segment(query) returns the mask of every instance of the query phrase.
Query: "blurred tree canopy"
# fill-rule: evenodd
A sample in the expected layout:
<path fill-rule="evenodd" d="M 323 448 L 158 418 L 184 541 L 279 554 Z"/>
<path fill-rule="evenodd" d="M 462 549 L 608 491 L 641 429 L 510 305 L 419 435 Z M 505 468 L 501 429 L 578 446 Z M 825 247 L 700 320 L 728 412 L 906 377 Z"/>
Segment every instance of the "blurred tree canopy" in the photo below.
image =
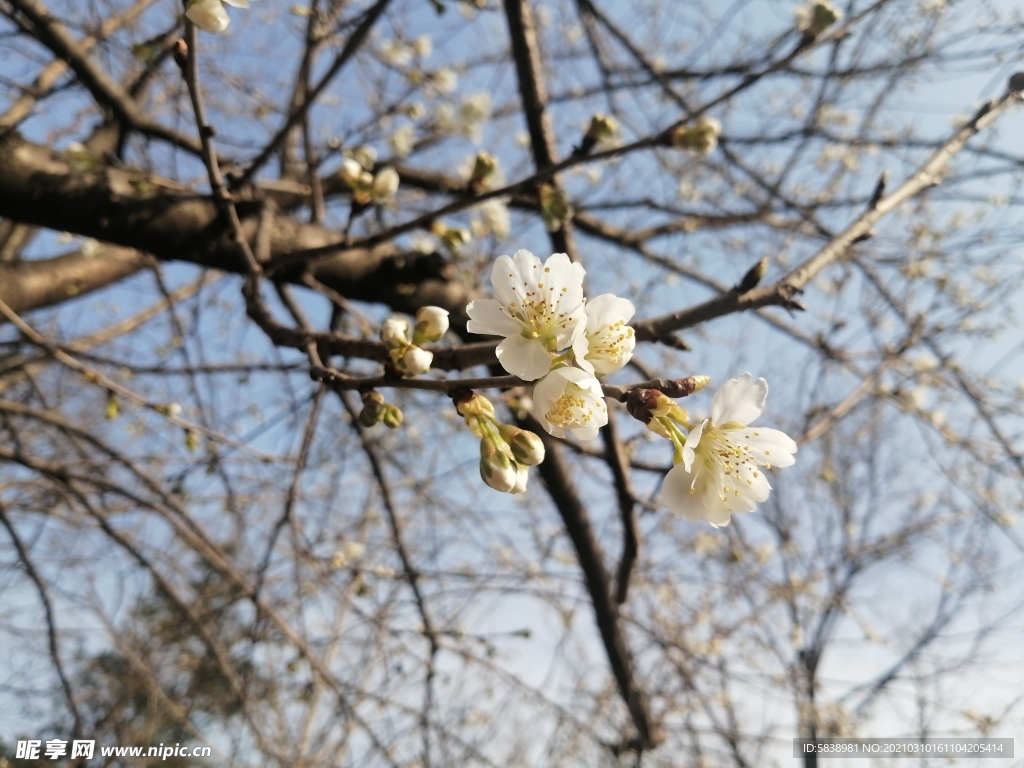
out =
<path fill-rule="evenodd" d="M 793 736 L 1024 736 L 1019 696 L 1024 402 L 1021 96 L 1021 9 L 991 0 L 737 0 L 733 3 L 599 0 L 255 0 L 0 0 L 0 648 L 0 762 L 14 765 L 18 739 L 94 739 L 98 745 L 210 744 L 218 764 L 301 766 L 702 766 L 790 764 Z M 634 356 L 603 382 L 609 418 L 594 440 L 554 439 L 530 413 L 531 385 L 498 366 L 495 337 L 470 333 L 467 303 L 491 297 L 495 258 L 523 249 L 583 265 L 588 298 L 610 292 L 633 302 Z M 711 376 L 711 387 L 678 400 L 701 423 L 717 386 L 748 371 L 770 383 L 763 422 L 798 442 L 797 465 L 768 473 L 774 491 L 755 511 L 718 528 L 673 517 L 662 488 L 673 447 L 634 417 L 640 391 L 682 396 Z M 480 478 L 480 441 L 455 408 L 472 391 L 490 398 L 498 420 L 541 435 L 545 454 L 522 494 L 498 493 Z M 418 344 L 433 355 L 429 372 L 405 376 L 379 336 L 389 317 L 411 317 L 428 305 L 448 311 L 450 331 Z M 88 764 L 122 765 L 98 752 Z"/>

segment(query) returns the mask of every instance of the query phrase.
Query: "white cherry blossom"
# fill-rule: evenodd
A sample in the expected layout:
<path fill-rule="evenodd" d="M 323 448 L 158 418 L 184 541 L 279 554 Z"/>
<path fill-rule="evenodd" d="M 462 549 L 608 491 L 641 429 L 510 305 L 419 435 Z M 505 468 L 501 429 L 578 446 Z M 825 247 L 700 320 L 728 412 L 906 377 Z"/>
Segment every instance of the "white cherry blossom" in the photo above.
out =
<path fill-rule="evenodd" d="M 188 4 L 185 14 L 187 18 L 201 30 L 212 33 L 219 33 L 225 30 L 230 24 L 230 19 L 220 0 L 194 0 Z"/>
<path fill-rule="evenodd" d="M 230 18 L 224 8 L 224 4 L 239 8 L 250 8 L 249 0 L 190 0 L 187 6 L 185 14 L 188 19 L 200 29 L 207 32 L 219 33 L 225 30 L 230 24 Z"/>
<path fill-rule="evenodd" d="M 593 375 L 575 367 L 560 367 L 552 371 L 535 385 L 533 392 L 532 414 L 551 435 L 563 439 L 568 431 L 579 440 L 590 440 L 597 436 L 599 428 L 607 424 L 608 414 L 600 383 Z"/>
<path fill-rule="evenodd" d="M 771 487 L 761 468 L 786 467 L 795 463 L 796 443 L 782 431 L 749 426 L 763 411 L 768 389 L 767 382 L 762 378 L 752 381 L 751 374 L 745 373 L 741 378 L 729 380 L 715 393 L 710 416 L 689 432 L 682 450 L 682 460 L 666 476 L 662 493 L 664 503 L 676 515 L 693 522 L 705 519 L 715 527 L 728 525 L 733 513 L 753 511 L 758 503 L 767 500 Z"/>
<path fill-rule="evenodd" d="M 572 345 L 577 365 L 589 372 L 599 376 L 606 375 L 622 368 L 630 360 L 635 344 L 634 329 L 626 325 L 635 313 L 635 307 L 630 301 L 610 294 L 602 294 L 586 302 L 586 323 L 583 331 L 578 334 Z"/>
<path fill-rule="evenodd" d="M 467 328 L 470 332 L 506 337 L 497 347 L 497 358 L 506 371 L 528 381 L 536 380 L 548 373 L 552 364 L 552 355 L 570 346 L 578 329 L 586 319 L 582 283 L 585 272 L 581 265 L 572 263 L 566 254 L 554 254 L 543 263 L 529 251 L 519 250 L 512 259 L 505 255 L 498 257 L 492 271 L 492 282 L 496 299 L 477 300 L 468 304 L 467 311 L 470 318 Z"/>

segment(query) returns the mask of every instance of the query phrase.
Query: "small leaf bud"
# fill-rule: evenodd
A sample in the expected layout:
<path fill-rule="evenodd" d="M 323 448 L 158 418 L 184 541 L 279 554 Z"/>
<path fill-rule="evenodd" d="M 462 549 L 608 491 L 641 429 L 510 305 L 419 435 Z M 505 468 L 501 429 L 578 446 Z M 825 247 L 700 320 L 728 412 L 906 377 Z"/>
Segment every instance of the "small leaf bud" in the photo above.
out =
<path fill-rule="evenodd" d="M 736 292 L 740 294 L 744 294 L 757 286 L 766 273 L 768 265 L 768 257 L 762 257 L 754 266 L 750 268 L 744 276 L 736 286 Z"/>

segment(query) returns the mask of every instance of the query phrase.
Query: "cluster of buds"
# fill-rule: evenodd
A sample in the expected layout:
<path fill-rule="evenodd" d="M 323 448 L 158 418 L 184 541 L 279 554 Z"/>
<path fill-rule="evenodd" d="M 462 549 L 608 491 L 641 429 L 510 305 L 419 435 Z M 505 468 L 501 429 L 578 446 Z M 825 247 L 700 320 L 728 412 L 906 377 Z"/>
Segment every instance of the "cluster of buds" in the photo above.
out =
<path fill-rule="evenodd" d="M 690 151 L 705 155 L 710 154 L 717 146 L 719 137 L 721 133 L 721 124 L 717 119 L 707 116 L 701 116 L 693 125 L 676 127 L 669 136 L 669 142 L 672 147 Z"/>
<path fill-rule="evenodd" d="M 497 491 L 517 494 L 525 491 L 528 480 L 529 467 L 538 465 L 544 460 L 545 452 L 542 440 L 535 433 L 497 421 L 492 403 L 484 396 L 468 391 L 464 391 L 454 396 L 456 408 L 474 435 L 480 437 L 480 476 L 486 484 Z"/>
<path fill-rule="evenodd" d="M 815 0 L 796 9 L 797 27 L 798 31 L 802 32 L 805 40 L 809 42 L 816 38 L 842 17 L 842 12 L 827 0 Z"/>
<path fill-rule="evenodd" d="M 403 413 L 397 406 L 387 403 L 382 395 L 375 390 L 368 390 L 362 394 L 363 407 L 358 416 L 359 424 L 368 429 L 378 423 L 383 423 L 389 428 L 393 429 L 399 427 L 404 419 Z"/>
<path fill-rule="evenodd" d="M 543 183 L 539 189 L 539 198 L 541 213 L 547 228 L 551 232 L 557 232 L 562 228 L 563 222 L 573 216 L 574 210 L 565 191 Z"/>
<path fill-rule="evenodd" d="M 618 134 L 619 128 L 618 122 L 614 117 L 599 113 L 592 117 L 581 144 L 576 150 L 577 155 L 587 155 L 599 144 L 610 141 Z"/>
<path fill-rule="evenodd" d="M 421 344 L 438 342 L 447 331 L 449 326 L 448 311 L 434 306 L 426 306 L 418 309 L 415 326 L 410 337 L 410 324 L 405 318 L 394 316 L 387 319 L 381 326 L 380 337 L 387 349 L 390 361 L 400 373 L 410 376 L 429 372 L 434 354 L 421 348 Z"/>
<path fill-rule="evenodd" d="M 367 148 L 362 148 L 344 159 L 339 170 L 339 178 L 351 190 L 354 203 L 359 206 L 366 206 L 371 204 L 388 205 L 392 203 L 399 186 L 400 180 L 397 171 L 391 167 L 386 167 L 373 174 L 375 154 Z"/>

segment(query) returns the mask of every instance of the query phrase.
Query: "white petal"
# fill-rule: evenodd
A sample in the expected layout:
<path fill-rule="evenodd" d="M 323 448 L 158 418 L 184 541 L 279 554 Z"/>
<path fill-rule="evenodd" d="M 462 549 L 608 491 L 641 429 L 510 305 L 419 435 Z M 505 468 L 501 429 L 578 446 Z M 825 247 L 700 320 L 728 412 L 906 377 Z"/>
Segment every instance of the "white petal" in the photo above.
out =
<path fill-rule="evenodd" d="M 758 427 L 747 427 L 743 429 L 733 429 L 727 430 L 730 440 L 740 445 L 746 446 L 758 464 L 774 467 L 785 467 L 793 465 L 798 447 L 794 440 L 784 433 L 778 430 Z"/>
<path fill-rule="evenodd" d="M 586 427 L 581 427 L 571 428 L 570 430 L 574 437 L 582 441 L 588 441 L 597 437 L 601 426 L 607 425 L 607 413 L 605 410 L 603 421 L 598 425 L 594 425 Z M 597 420 L 601 421 L 599 414 Z"/>
<path fill-rule="evenodd" d="M 198 0 L 198 2 L 192 2 L 187 8 L 185 14 L 187 18 L 201 30 L 212 33 L 220 33 L 229 26 L 230 20 L 220 0 Z"/>
<path fill-rule="evenodd" d="M 689 433 L 684 444 L 683 452 L 683 464 L 687 472 L 692 470 L 695 457 L 695 451 L 702 437 L 703 431 L 709 420 L 705 420 L 694 427 Z"/>
<path fill-rule="evenodd" d="M 586 332 L 586 323 L 581 323 L 577 325 L 570 343 L 575 359 L 576 364 L 581 368 L 589 373 L 594 374 L 595 371 L 593 363 L 586 359 L 589 349 L 589 341 Z"/>
<path fill-rule="evenodd" d="M 753 381 L 749 372 L 740 378 L 728 380 L 715 394 L 711 410 L 711 419 L 713 424 L 720 427 L 730 423 L 749 424 L 759 416 L 763 411 L 768 389 L 767 382 L 762 378 Z"/>
<path fill-rule="evenodd" d="M 535 339 L 528 339 L 518 334 L 506 337 L 498 346 L 496 352 L 499 361 L 506 371 L 527 381 L 539 379 L 548 373 L 551 367 L 551 356 L 540 342 Z"/>
<path fill-rule="evenodd" d="M 490 335 L 508 336 L 519 335 L 522 330 L 521 324 L 502 310 L 499 302 L 492 299 L 472 301 L 467 307 L 467 313 L 470 318 L 467 327 L 468 332 Z"/>
<path fill-rule="evenodd" d="M 496 299 L 503 305 L 510 308 L 517 306 L 533 289 L 536 283 L 536 277 L 541 271 L 541 261 L 530 252 L 521 249 L 511 258 L 506 255 L 499 256 L 492 268 L 491 279 Z"/>
<path fill-rule="evenodd" d="M 543 267 L 547 274 L 545 282 L 558 287 L 559 292 L 556 298 L 556 305 L 560 314 L 569 314 L 579 311 L 584 299 L 583 292 L 583 282 L 585 275 L 585 270 L 581 264 L 571 262 L 568 256 L 563 253 L 556 253 L 547 259 Z M 568 290 L 562 291 L 563 286 Z"/>
<path fill-rule="evenodd" d="M 595 331 L 621 320 L 628 322 L 635 313 L 635 306 L 629 300 L 610 294 L 603 294 L 588 300 L 586 305 L 587 319 L 587 328 L 591 331 Z"/>
<path fill-rule="evenodd" d="M 691 522 L 698 522 L 705 519 L 708 511 L 708 506 L 705 499 L 706 492 L 705 483 L 699 482 L 700 478 L 685 468 L 683 464 L 678 464 L 666 475 L 662 489 L 662 498 L 665 505 L 675 515 Z"/>

